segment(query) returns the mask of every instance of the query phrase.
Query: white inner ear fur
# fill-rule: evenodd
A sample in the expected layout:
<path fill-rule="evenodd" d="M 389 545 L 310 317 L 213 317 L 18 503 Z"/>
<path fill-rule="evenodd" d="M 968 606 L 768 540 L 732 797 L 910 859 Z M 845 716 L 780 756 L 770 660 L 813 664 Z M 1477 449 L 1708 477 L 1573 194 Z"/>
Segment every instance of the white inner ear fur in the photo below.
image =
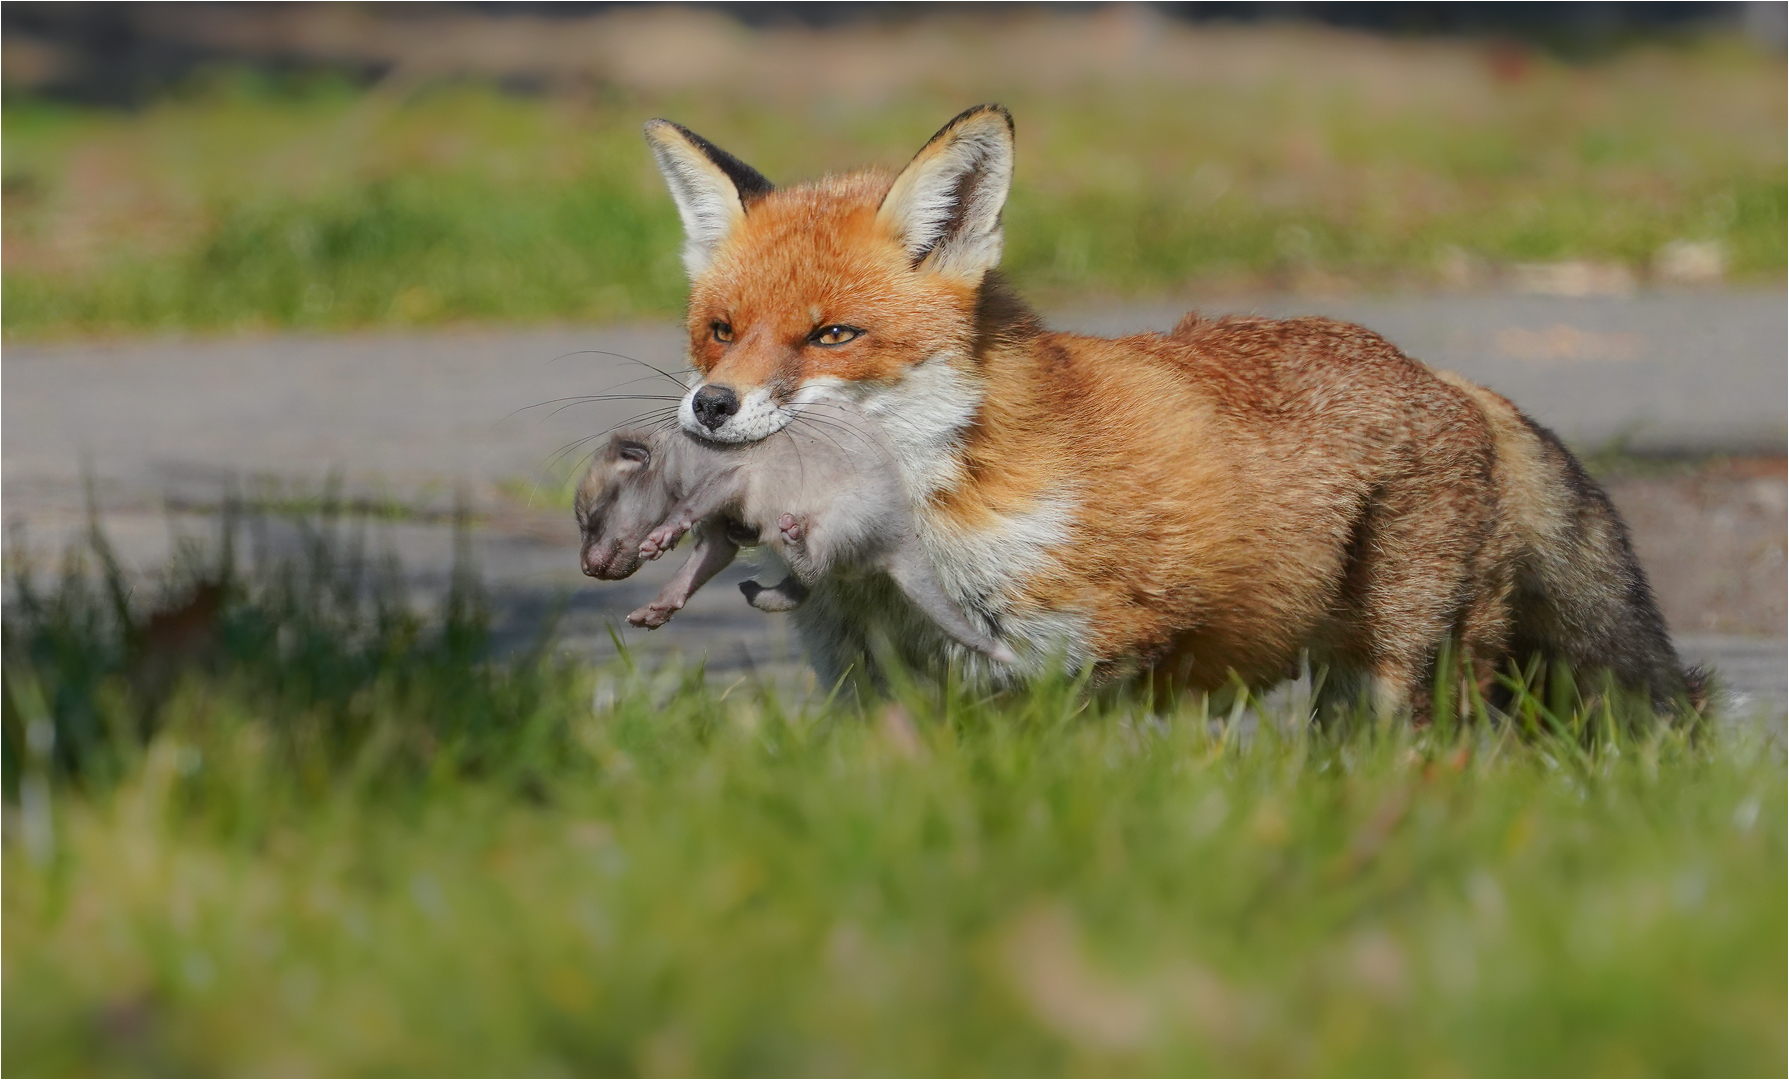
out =
<path fill-rule="evenodd" d="M 1004 114 L 991 111 L 973 114 L 929 143 L 895 180 L 877 215 L 901 237 L 908 251 L 926 270 L 976 282 L 998 264 L 1004 247 L 1000 215 L 1010 187 L 1013 165 L 1012 131 Z"/>
<path fill-rule="evenodd" d="M 681 253 L 687 273 L 693 280 L 708 267 L 714 251 L 745 214 L 744 207 L 733 181 L 673 125 L 661 120 L 647 124 L 645 133 L 652 152 L 677 207 L 686 237 Z"/>

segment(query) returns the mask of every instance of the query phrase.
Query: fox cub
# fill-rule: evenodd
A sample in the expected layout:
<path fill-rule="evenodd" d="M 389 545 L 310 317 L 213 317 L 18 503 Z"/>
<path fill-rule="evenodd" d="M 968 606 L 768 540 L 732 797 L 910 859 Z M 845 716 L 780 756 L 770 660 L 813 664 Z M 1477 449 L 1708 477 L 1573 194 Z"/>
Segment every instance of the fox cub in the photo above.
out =
<path fill-rule="evenodd" d="M 765 539 L 792 573 L 775 587 L 748 581 L 740 585 L 751 605 L 770 612 L 797 609 L 807 597 L 810 585 L 833 575 L 880 574 L 895 582 L 909 602 L 956 642 L 1000 664 L 1018 659 L 1003 645 L 968 620 L 940 584 L 921 544 L 896 470 L 874 434 L 852 422 L 853 409 L 837 407 L 826 420 L 793 427 L 776 438 L 752 445 L 716 445 L 675 430 L 643 430 L 617 433 L 580 485 L 575 508 L 583 535 L 582 565 L 590 576 L 613 579 L 628 576 L 646 559 L 657 559 L 690 530 L 696 531 L 692 555 L 657 597 L 627 617 L 631 624 L 651 628 L 665 624 L 703 584 L 732 562 L 740 545 Z"/>

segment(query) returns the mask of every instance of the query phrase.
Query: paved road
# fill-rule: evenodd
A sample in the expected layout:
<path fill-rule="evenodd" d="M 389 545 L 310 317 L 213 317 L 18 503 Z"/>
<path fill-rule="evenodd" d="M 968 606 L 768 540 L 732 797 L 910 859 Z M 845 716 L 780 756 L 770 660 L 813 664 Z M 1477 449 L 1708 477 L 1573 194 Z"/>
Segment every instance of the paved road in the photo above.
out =
<path fill-rule="evenodd" d="M 389 495 L 411 504 L 445 510 L 461 487 L 494 516 L 475 545 L 509 632 L 522 637 L 568 592 L 567 632 L 578 647 L 608 649 L 602 625 L 646 598 L 671 567 L 657 565 L 628 583 L 591 587 L 574 572 L 570 518 L 563 510 L 519 511 L 502 494 L 548 474 L 556 450 L 635 413 L 670 404 L 656 399 L 575 403 L 558 400 L 581 394 L 675 395 L 679 388 L 629 357 L 671 370 L 680 363 L 680 331 L 669 325 L 8 347 L 3 374 L 4 516 L 33 549 L 56 548 L 78 528 L 85 470 L 127 558 L 154 566 L 166 551 L 170 526 L 200 533 L 212 526 L 202 517 L 164 515 L 164 502 L 215 504 L 227 481 L 259 476 L 313 491 L 332 470 L 354 491 Z M 1490 296 L 1411 297 L 1325 301 L 1276 299 L 1201 305 L 1202 310 L 1329 314 L 1375 327 L 1418 358 L 1460 371 L 1503 392 L 1581 448 L 1624 444 L 1640 451 L 1783 453 L 1785 435 L 1785 306 L 1781 294 L 1700 293 L 1603 299 Z M 734 588 L 743 567 L 713 585 L 663 632 L 632 636 L 650 651 L 706 652 L 717 671 L 769 665 L 786 674 L 798 666 L 784 623 L 746 608 Z M 1759 702 L 1780 703 L 1785 695 L 1781 644 L 1709 637 L 1686 640 L 1686 652 L 1719 662 Z M 452 545 L 444 525 L 411 522 L 383 528 L 421 585 L 443 581 Z M 1131 308 L 1059 314 L 1054 326 L 1104 333 L 1167 328 L 1181 308 Z"/>
<path fill-rule="evenodd" d="M 634 357 L 672 370 L 681 363 L 681 336 L 671 325 L 561 329 L 8 347 L 4 372 L 4 481 L 9 504 L 63 504 L 76 497 L 83 460 L 103 483 L 107 501 L 157 500 L 168 490 L 202 496 L 224 475 L 254 473 L 312 479 L 335 467 L 357 480 L 404 494 L 465 479 L 483 485 L 533 474 L 558 446 L 662 401 L 613 402 L 512 414 L 516 409 L 581 393 L 675 394 L 672 383 L 621 357 Z M 1598 448 L 1621 438 L 1636 450 L 1782 452 L 1785 438 L 1785 305 L 1781 293 L 1658 295 L 1623 300 L 1500 296 L 1378 299 L 1335 302 L 1284 299 L 1209 305 L 1206 310 L 1307 311 L 1354 319 L 1381 331 L 1417 358 L 1459 371 L 1503 392 L 1576 445 Z M 1172 326 L 1178 307 L 1069 313 L 1053 321 L 1064 328 L 1111 333 Z"/>

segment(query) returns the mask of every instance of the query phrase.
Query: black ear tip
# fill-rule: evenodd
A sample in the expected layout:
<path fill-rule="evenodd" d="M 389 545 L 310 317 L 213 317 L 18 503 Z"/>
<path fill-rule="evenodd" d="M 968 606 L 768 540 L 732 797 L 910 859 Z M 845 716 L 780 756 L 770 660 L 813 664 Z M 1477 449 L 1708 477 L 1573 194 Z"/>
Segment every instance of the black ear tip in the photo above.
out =
<path fill-rule="evenodd" d="M 734 185 L 742 202 L 748 206 L 758 198 L 774 190 L 774 186 L 768 179 L 734 156 L 686 127 L 660 117 L 645 122 L 643 132 L 649 143 L 654 144 L 654 154 L 659 153 L 658 145 L 670 137 L 673 132 L 727 175 Z"/>
<path fill-rule="evenodd" d="M 1004 121 L 1009 139 L 1015 134 L 1014 123 L 1010 111 L 1002 105 L 995 103 L 984 103 L 966 109 L 951 119 L 933 135 L 926 145 L 929 146 L 966 124 L 983 116 L 996 115 Z"/>
<path fill-rule="evenodd" d="M 1010 110 L 1002 104 L 989 102 L 974 106 L 966 110 L 951 122 L 952 127 L 958 123 L 983 115 L 996 115 L 1002 119 L 1010 133 L 1014 128 L 1014 121 Z"/>

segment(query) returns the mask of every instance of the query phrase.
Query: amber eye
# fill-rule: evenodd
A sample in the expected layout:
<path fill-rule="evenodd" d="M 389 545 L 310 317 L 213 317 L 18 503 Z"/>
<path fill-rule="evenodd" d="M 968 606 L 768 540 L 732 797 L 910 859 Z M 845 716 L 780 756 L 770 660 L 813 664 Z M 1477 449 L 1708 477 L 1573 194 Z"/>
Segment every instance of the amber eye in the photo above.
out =
<path fill-rule="evenodd" d="M 734 339 L 734 332 L 732 326 L 724 321 L 717 320 L 711 323 L 711 330 L 714 341 L 721 343 L 731 343 Z"/>
<path fill-rule="evenodd" d="M 862 329 L 840 324 L 823 326 L 815 331 L 809 336 L 809 343 L 824 346 L 835 346 L 847 343 L 857 338 L 863 333 Z"/>

